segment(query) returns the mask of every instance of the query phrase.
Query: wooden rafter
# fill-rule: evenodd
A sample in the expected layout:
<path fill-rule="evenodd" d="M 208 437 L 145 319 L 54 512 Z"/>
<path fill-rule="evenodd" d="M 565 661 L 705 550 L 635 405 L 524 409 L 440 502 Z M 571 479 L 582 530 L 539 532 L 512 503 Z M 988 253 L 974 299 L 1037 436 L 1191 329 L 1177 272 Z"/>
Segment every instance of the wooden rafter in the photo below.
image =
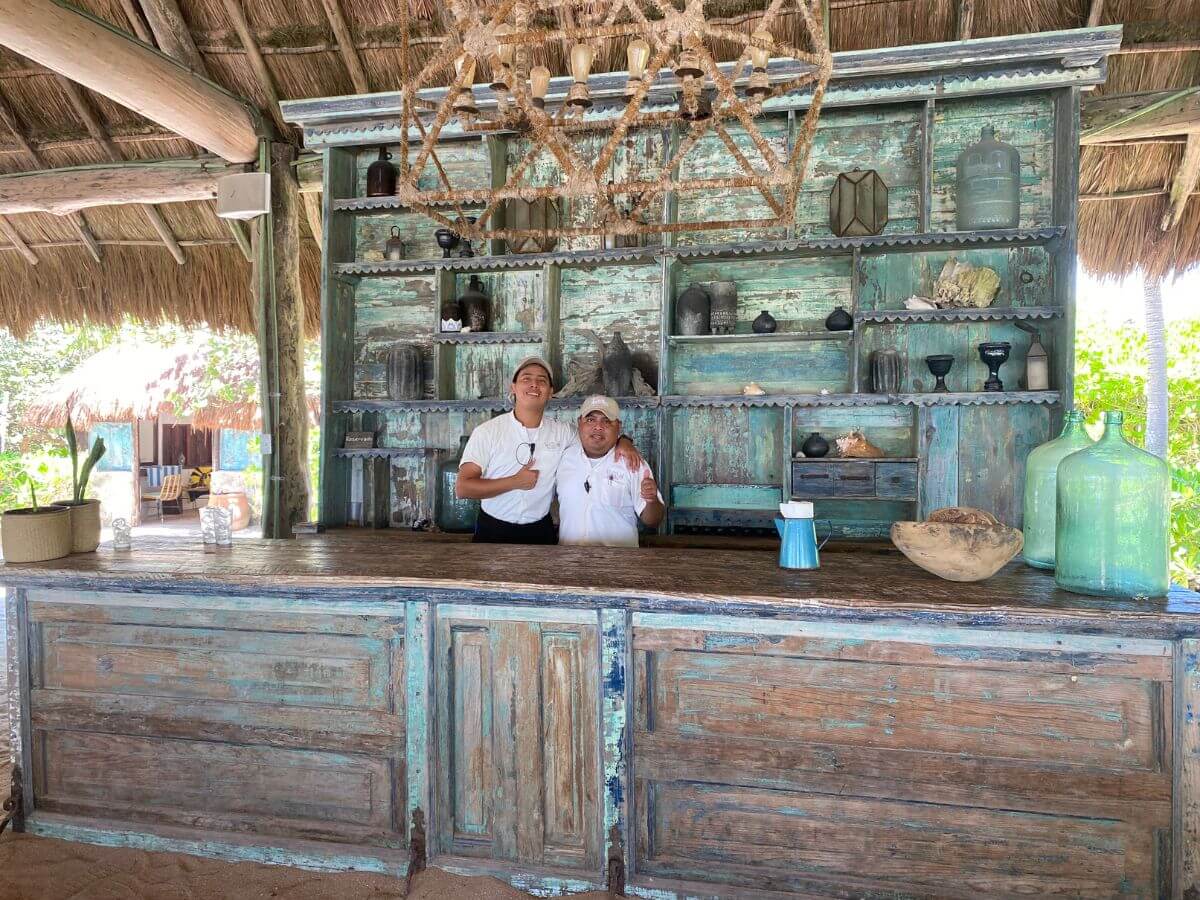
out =
<path fill-rule="evenodd" d="M 120 0 L 120 4 L 127 20 L 139 40 L 147 44 L 152 44 L 152 35 L 136 6 L 136 0 Z"/>
<path fill-rule="evenodd" d="M 36 254 L 26 243 L 7 218 L 0 216 L 0 233 L 8 239 L 12 245 L 26 260 L 31 265 L 37 265 L 39 260 Z"/>
<path fill-rule="evenodd" d="M 253 263 L 254 261 L 254 255 L 251 243 L 239 221 L 234 219 L 222 219 L 238 247 L 247 261 Z M 214 208 L 214 216 L 216 215 Z"/>
<path fill-rule="evenodd" d="M 319 245 L 323 243 L 323 232 L 321 202 L 321 195 L 317 193 L 301 193 L 300 195 L 305 215 L 314 238 Z"/>
<path fill-rule="evenodd" d="M 80 118 L 96 143 L 113 163 L 124 161 L 124 156 L 109 137 L 106 130 L 89 105 L 80 88 L 67 78 L 59 76 L 58 80 L 72 107 Z M 141 208 L 149 223 L 177 264 L 183 265 L 186 260 L 182 249 L 157 208 L 151 205 L 146 205 Z"/>
<path fill-rule="evenodd" d="M 1161 230 L 1165 232 L 1175 227 L 1181 218 L 1189 198 L 1200 184 L 1200 132 L 1194 132 L 1189 135 L 1182 158 L 1171 185 L 1167 210 L 1164 214 L 1160 223 Z"/>
<path fill-rule="evenodd" d="M 208 69 L 196 46 L 194 39 L 181 13 L 176 0 L 137 0 L 153 34 L 155 41 L 160 49 L 170 57 L 179 61 L 198 75 L 209 77 Z"/>
<path fill-rule="evenodd" d="M 4 97 L 0 93 L 0 121 L 12 133 L 18 144 L 35 165 L 39 167 L 45 167 L 44 159 L 29 139 L 22 124 Z M 100 262 L 102 254 L 101 249 L 82 214 L 77 212 L 69 215 L 67 220 L 68 224 L 96 262 Z"/>
<path fill-rule="evenodd" d="M 1086 26 L 1089 27 L 1095 27 L 1099 25 L 1103 14 L 1104 4 L 1105 0 L 1091 0 Z"/>
<path fill-rule="evenodd" d="M 361 94 L 370 93 L 370 84 L 355 46 L 354 41 L 338 0 L 321 0 L 326 16 L 333 31 L 339 52 L 349 73 L 355 92 Z"/>
<path fill-rule="evenodd" d="M 1097 97 L 1084 104 L 1081 114 L 1081 143 L 1085 145 L 1122 140 L 1151 139 L 1200 131 L 1200 85 L 1173 91 L 1151 92 L 1127 95 L 1114 95 Z"/>
<path fill-rule="evenodd" d="M 279 96 L 272 76 L 259 49 L 253 34 L 250 29 L 241 5 L 240 0 L 221 0 L 234 29 L 246 52 L 248 60 L 259 84 L 267 99 L 268 111 L 283 135 L 289 132 L 289 127 L 283 120 L 279 107 Z"/>
<path fill-rule="evenodd" d="M 956 28 L 957 40 L 970 40 L 973 36 L 974 8 L 974 0 L 958 0 Z"/>

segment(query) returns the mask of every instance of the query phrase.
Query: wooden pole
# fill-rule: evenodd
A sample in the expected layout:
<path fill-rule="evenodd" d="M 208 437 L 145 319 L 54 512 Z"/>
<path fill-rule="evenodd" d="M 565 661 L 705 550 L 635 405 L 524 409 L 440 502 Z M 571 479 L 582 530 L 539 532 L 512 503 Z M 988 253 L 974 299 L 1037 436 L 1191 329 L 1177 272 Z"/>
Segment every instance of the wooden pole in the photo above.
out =
<path fill-rule="evenodd" d="M 262 529 L 264 538 L 291 538 L 294 525 L 307 519 L 308 495 L 307 454 L 307 416 L 303 372 L 303 312 L 299 268 L 299 220 L 301 205 L 298 184 L 291 167 L 296 149 L 287 143 L 272 142 L 260 167 L 271 171 L 272 198 L 270 215 L 259 219 L 254 232 L 255 282 L 258 304 L 261 379 L 260 398 L 263 424 L 264 470 Z"/>
<path fill-rule="evenodd" d="M 326 15 L 337 42 L 338 50 L 349 73 L 355 92 L 359 94 L 370 93 L 370 85 L 353 40 L 352 34 L 343 14 L 338 0 L 322 0 Z"/>
<path fill-rule="evenodd" d="M 164 53 L 180 62 L 197 74 L 207 78 L 209 73 L 177 4 L 176 0 L 138 0 L 158 46 Z"/>
<path fill-rule="evenodd" d="M 246 19 L 239 0 L 221 0 L 226 12 L 247 54 L 247 58 L 266 97 L 268 110 L 281 133 L 287 135 L 289 127 L 283 120 L 279 105 L 279 98 L 273 78 L 258 47 L 257 43 Z"/>
<path fill-rule="evenodd" d="M 221 160 L 157 160 L 46 170 L 0 176 L 0 215 L 39 212 L 61 215 L 92 207 L 152 202 L 180 202 L 215 199 L 218 179 L 223 175 L 245 170 L 242 166 L 229 166 Z"/>
<path fill-rule="evenodd" d="M 1090 99 L 1082 108 L 1083 126 L 1081 144 L 1106 143 L 1121 140 L 1152 139 L 1200 131 L 1200 86 L 1190 86 L 1178 90 L 1121 95 L 1108 95 Z"/>
<path fill-rule="evenodd" d="M 233 162 L 246 163 L 256 159 L 258 140 L 258 116 L 251 108 L 216 85 L 195 75 L 173 60 L 135 40 L 132 36 L 53 0 L 0 0 L 0 43 L 93 90 Z"/>
<path fill-rule="evenodd" d="M 1182 217 L 1189 198 L 1200 185 L 1200 132 L 1194 132 L 1189 135 L 1182 159 L 1171 184 L 1168 209 L 1163 215 L 1160 225 L 1161 230 L 1165 232 L 1175 227 Z"/>
<path fill-rule="evenodd" d="M 1099 26 L 1103 14 L 1104 4 L 1105 0 L 1091 0 L 1086 26 L 1090 28 Z"/>
<path fill-rule="evenodd" d="M 0 234 L 7 238 L 30 265 L 37 265 L 39 261 L 38 257 L 29 247 L 20 235 L 8 220 L 0 215 Z"/>
<path fill-rule="evenodd" d="M 959 0 L 957 14 L 957 40 L 963 41 L 971 39 L 973 35 L 974 5 L 974 0 Z"/>

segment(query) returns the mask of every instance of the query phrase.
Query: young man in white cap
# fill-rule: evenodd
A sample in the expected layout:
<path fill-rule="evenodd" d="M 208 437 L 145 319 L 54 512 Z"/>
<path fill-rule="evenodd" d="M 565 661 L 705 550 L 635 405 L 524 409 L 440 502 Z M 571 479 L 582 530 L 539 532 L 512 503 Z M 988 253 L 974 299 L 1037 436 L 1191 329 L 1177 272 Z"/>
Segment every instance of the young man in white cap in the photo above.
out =
<path fill-rule="evenodd" d="M 557 530 L 550 515 L 558 465 L 565 450 L 580 443 L 575 427 L 543 417 L 553 392 L 551 368 L 545 360 L 537 356 L 524 359 L 515 370 L 512 383 L 513 410 L 483 423 L 473 430 L 461 458 L 455 494 L 461 499 L 482 500 L 474 537 L 476 543 L 557 544 Z M 642 457 L 626 438 L 616 452 L 631 469 L 642 467 Z"/>
<path fill-rule="evenodd" d="M 579 410 L 579 442 L 566 450 L 558 467 L 557 485 L 560 518 L 559 543 L 564 544 L 638 547 L 638 522 L 654 528 L 662 521 L 665 508 L 649 466 L 643 462 L 634 472 L 616 460 L 615 451 L 621 427 L 618 403 L 610 397 L 595 395 L 585 399 Z"/>

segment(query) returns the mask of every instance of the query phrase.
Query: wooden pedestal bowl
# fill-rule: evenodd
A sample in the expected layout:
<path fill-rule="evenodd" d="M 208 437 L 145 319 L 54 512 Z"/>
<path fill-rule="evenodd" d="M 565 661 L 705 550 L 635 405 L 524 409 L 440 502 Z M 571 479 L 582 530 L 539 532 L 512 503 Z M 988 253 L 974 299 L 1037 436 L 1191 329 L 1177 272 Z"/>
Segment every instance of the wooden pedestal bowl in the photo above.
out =
<path fill-rule="evenodd" d="M 995 574 L 1023 548 L 1023 535 L 1020 530 L 1002 525 L 989 514 L 967 508 L 934 511 L 927 522 L 903 521 L 893 523 L 890 534 L 893 543 L 907 558 L 920 567 L 944 579 L 957 582 L 971 582 L 986 579 Z"/>

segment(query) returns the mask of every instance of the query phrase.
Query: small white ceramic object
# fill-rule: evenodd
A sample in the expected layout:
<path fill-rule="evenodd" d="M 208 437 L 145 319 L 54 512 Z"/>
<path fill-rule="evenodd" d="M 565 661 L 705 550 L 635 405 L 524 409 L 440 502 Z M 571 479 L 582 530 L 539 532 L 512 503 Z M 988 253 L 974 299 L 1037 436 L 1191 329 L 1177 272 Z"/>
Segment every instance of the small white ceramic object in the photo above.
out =
<path fill-rule="evenodd" d="M 130 550 L 132 546 L 132 530 L 128 521 L 123 518 L 116 518 L 111 523 L 113 538 L 113 550 Z"/>
<path fill-rule="evenodd" d="M 781 515 L 785 518 L 813 518 L 814 514 L 814 509 L 812 501 L 789 501 L 779 503 Z"/>

